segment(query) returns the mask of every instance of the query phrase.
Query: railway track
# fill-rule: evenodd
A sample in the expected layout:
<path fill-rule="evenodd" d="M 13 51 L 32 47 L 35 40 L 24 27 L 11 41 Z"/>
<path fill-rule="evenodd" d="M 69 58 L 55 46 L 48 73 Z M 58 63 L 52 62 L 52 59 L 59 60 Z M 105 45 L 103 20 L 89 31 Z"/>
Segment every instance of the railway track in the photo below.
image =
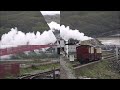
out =
<path fill-rule="evenodd" d="M 108 54 L 103 54 L 102 56 L 104 60 L 112 60 L 110 59 L 116 60 L 116 54 L 113 52 L 104 52 Z M 120 56 L 119 55 L 118 60 L 120 60 Z"/>
<path fill-rule="evenodd" d="M 59 79 L 60 77 L 59 78 L 60 74 L 60 68 L 58 68 L 56 69 L 50 70 L 38 73 L 34 74 L 30 74 L 23 76 L 18 77 L 17 79 Z"/>
<path fill-rule="evenodd" d="M 114 52 L 104 52 L 103 56 L 102 54 L 103 59 L 102 60 L 116 60 L 116 57 Z M 93 64 L 100 62 L 101 60 L 98 61 L 96 61 L 85 64 L 79 64 L 81 63 L 71 65 L 73 66 L 73 69 L 77 69 L 83 67 Z M 120 55 L 119 58 L 118 60 L 120 60 Z"/>
<path fill-rule="evenodd" d="M 116 57 L 114 56 L 110 56 L 102 58 L 105 60 L 109 60 L 114 59 L 115 61 Z"/>
<path fill-rule="evenodd" d="M 76 70 L 74 69 L 79 69 L 79 68 L 87 66 L 93 64 L 100 62 L 100 60 L 98 61 L 96 61 L 84 64 L 79 64 L 73 65 L 73 69 Z"/>

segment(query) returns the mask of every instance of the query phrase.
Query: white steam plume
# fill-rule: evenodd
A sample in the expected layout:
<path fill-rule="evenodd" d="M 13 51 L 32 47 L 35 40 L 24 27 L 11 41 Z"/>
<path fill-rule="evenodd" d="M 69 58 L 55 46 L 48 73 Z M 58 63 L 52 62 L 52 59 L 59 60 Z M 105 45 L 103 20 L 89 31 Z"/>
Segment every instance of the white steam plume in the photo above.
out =
<path fill-rule="evenodd" d="M 55 30 L 60 30 L 60 36 L 65 40 L 69 40 L 71 38 L 83 41 L 84 40 L 92 39 L 93 38 L 84 35 L 84 33 L 81 33 L 77 30 L 73 30 L 68 27 L 70 26 L 65 27 L 64 25 L 57 24 L 56 22 L 52 22 L 48 24 L 51 30 L 47 31 L 44 31 L 41 35 L 40 32 L 38 32 L 35 34 L 34 32 L 30 32 L 25 34 L 24 32 L 20 31 L 17 30 L 17 28 L 13 29 L 15 28 L 10 29 L 12 30 L 7 33 L 8 34 L 3 34 L 1 38 L 0 44 L 0 48 L 15 46 L 20 45 L 44 45 L 52 43 L 54 44 L 56 42 L 56 38 L 54 34 L 53 33 L 54 30 L 57 29 Z"/>
<path fill-rule="evenodd" d="M 60 36 L 65 40 L 69 40 L 71 38 L 82 41 L 91 39 L 93 38 L 83 35 L 85 34 L 78 31 L 80 30 L 73 30 L 68 27 L 70 26 L 64 27 L 66 26 L 58 24 L 55 22 L 50 22 L 52 23 L 48 24 L 51 29 L 54 30 L 55 29 L 60 30 Z"/>
<path fill-rule="evenodd" d="M 52 43 L 55 43 L 56 39 L 56 38 L 53 33 L 52 30 L 46 31 L 44 31 L 41 35 L 40 32 L 38 32 L 35 34 L 34 32 L 30 33 L 31 32 L 24 34 L 26 33 L 21 32 L 23 31 L 18 31 L 16 27 L 15 29 L 13 28 L 12 27 L 11 32 L 10 30 L 7 34 L 3 34 L 1 38 L 0 45 L 0 46 L 7 47 L 15 46 L 20 45 L 28 45 L 26 44 L 31 45 L 44 45 Z"/>

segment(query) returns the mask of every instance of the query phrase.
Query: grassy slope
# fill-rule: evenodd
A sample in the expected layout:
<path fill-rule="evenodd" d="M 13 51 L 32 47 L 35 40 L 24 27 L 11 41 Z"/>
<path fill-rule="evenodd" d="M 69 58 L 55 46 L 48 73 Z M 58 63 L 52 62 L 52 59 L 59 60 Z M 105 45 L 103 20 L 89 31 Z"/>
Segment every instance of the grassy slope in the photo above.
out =
<path fill-rule="evenodd" d="M 108 61 L 106 60 L 104 61 L 102 61 L 98 63 L 97 64 L 82 68 L 83 69 L 77 70 L 76 71 L 76 75 L 79 76 L 84 76 L 92 78 L 103 79 L 120 79 L 120 74 L 118 73 L 114 70 L 110 68 L 110 65 Z"/>
<path fill-rule="evenodd" d="M 106 36 L 107 35 L 116 33 L 120 33 L 120 12 L 114 11 L 70 11 L 72 12 L 68 11 L 62 11 L 61 14 L 61 22 L 60 20 L 61 24 L 62 24 L 70 26 L 73 29 L 77 29 L 81 32 L 84 32 L 85 34 L 86 35 L 94 37 Z"/>
<path fill-rule="evenodd" d="M 18 29 L 19 30 L 25 32 L 33 32 L 33 30 L 36 34 L 36 30 L 37 31 L 43 32 L 45 30 L 49 30 L 49 28 L 45 20 L 44 19 L 44 18 L 40 12 L 38 11 L 0 11 L 0 36 L 1 38 L 2 34 L 9 32 L 11 28 L 17 27 Z"/>
<path fill-rule="evenodd" d="M 60 64 L 48 64 L 48 65 L 36 66 L 38 67 L 34 66 L 30 68 L 23 68 L 20 70 L 20 74 L 23 75 L 27 73 L 31 73 L 35 71 L 36 70 L 43 70 L 52 69 L 53 67 L 58 68 Z"/>

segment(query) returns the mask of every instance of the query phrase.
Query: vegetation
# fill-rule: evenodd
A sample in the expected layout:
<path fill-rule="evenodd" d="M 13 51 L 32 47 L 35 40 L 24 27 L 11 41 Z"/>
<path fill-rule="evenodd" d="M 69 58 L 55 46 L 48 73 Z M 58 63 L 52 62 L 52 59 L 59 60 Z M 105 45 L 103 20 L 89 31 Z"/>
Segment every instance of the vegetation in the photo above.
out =
<path fill-rule="evenodd" d="M 76 75 L 79 76 L 83 76 L 84 77 L 85 76 L 86 77 L 100 79 L 120 79 L 120 73 L 119 73 L 112 68 L 111 69 L 109 61 L 105 60 L 104 60 L 100 62 L 90 66 L 85 67 L 79 70 L 76 70 Z"/>
<path fill-rule="evenodd" d="M 7 75 L 7 77 L 6 75 L 4 79 L 15 79 L 15 76 L 11 75 Z"/>
<path fill-rule="evenodd" d="M 118 11 L 62 11 L 60 15 L 61 15 L 60 18 L 60 22 L 62 25 L 71 26 L 69 27 L 73 29 L 77 29 L 81 32 L 86 33 L 84 34 L 92 37 L 96 37 L 109 36 L 111 34 L 116 34 L 120 33 L 120 12 Z"/>
<path fill-rule="evenodd" d="M 56 15 L 52 16 L 45 15 L 45 17 L 48 23 L 53 20 L 57 22 L 57 23 L 61 23 L 61 25 L 70 26 L 70 28 L 74 29 L 78 29 L 81 32 L 86 33 L 84 34 L 88 36 L 95 37 L 109 36 L 111 35 L 120 33 L 120 12 L 118 11 L 61 11 L 61 13 L 60 15 Z M 19 28 L 17 29 L 26 33 L 27 32 L 34 32 L 38 31 L 43 32 L 45 30 L 49 30 L 49 28 L 44 18 L 39 11 L 0 11 L 0 37 L 1 39 L 2 34 L 7 33 L 12 28 L 16 27 Z"/>
<path fill-rule="evenodd" d="M 40 71 L 45 70 L 52 69 L 54 68 L 52 67 L 57 68 L 61 65 L 58 63 L 56 64 L 50 64 L 39 66 L 33 66 L 30 68 L 21 68 L 20 72 L 21 74 L 22 75 L 28 73 L 26 74 L 34 72 L 36 70 L 42 70 Z"/>
<path fill-rule="evenodd" d="M 43 53 L 36 54 L 35 52 L 30 52 L 28 55 L 23 53 L 18 54 L 14 55 L 11 56 L 11 59 L 39 59 L 52 58 L 59 58 L 59 55 L 56 53 L 52 53 L 48 54 L 43 52 Z"/>
<path fill-rule="evenodd" d="M 9 32 L 11 28 L 13 28 L 17 27 L 18 29 L 19 30 L 25 32 L 25 33 L 30 32 L 35 32 L 35 34 L 37 30 L 38 31 L 42 32 L 46 30 L 49 30 L 49 28 L 44 18 L 40 12 L 38 11 L 0 11 L 0 39 L 1 37 L 4 33 L 5 33 Z"/>

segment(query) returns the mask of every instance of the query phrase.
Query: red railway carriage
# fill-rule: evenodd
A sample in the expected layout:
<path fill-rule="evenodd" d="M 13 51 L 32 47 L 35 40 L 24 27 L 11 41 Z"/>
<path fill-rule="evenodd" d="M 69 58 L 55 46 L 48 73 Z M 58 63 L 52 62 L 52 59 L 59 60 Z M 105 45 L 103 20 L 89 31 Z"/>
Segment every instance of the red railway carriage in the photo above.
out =
<path fill-rule="evenodd" d="M 93 61 L 94 59 L 94 47 L 93 47 L 89 45 L 81 45 L 76 48 L 77 60 L 79 60 L 81 63 L 86 62 Z"/>
<path fill-rule="evenodd" d="M 81 63 L 85 63 L 97 60 L 100 60 L 102 56 L 101 53 L 101 48 L 96 48 L 90 45 L 81 45 L 77 47 L 76 46 L 76 51 L 77 61 L 78 59 Z"/>

